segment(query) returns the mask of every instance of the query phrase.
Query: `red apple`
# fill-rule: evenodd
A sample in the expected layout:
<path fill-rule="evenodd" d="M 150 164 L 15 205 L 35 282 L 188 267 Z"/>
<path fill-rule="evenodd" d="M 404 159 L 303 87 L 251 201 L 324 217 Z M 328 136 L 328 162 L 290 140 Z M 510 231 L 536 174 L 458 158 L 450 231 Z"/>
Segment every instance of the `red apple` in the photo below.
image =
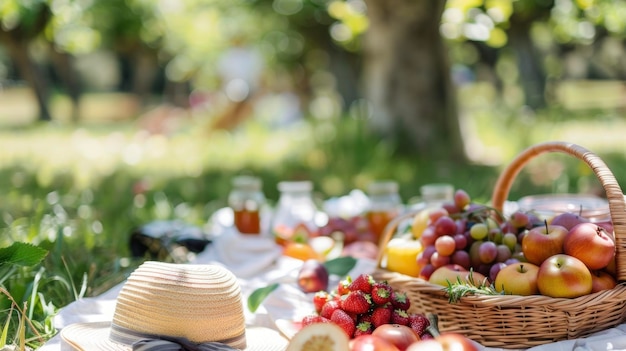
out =
<path fill-rule="evenodd" d="M 369 334 L 365 334 L 350 340 L 350 351 L 400 351 L 397 347 L 390 342 L 381 337 Z"/>
<path fill-rule="evenodd" d="M 509 265 L 501 269 L 499 273 L 497 274 L 494 286 L 498 292 L 504 291 L 507 294 L 520 295 L 524 296 L 533 295 L 538 293 L 537 280 L 539 270 L 539 266 L 527 262 L 525 263 L 517 263 Z"/>
<path fill-rule="evenodd" d="M 565 254 L 576 257 L 586 264 L 590 270 L 597 270 L 606 267 L 611 261 L 615 254 L 615 243 L 611 235 L 608 234 L 604 228 L 592 223 L 580 223 L 570 230 L 565 238 L 563 246 Z"/>
<path fill-rule="evenodd" d="M 568 231 L 565 227 L 556 225 L 548 225 L 546 221 L 542 226 L 535 227 L 529 230 L 522 240 L 522 251 L 527 261 L 536 265 L 540 265 L 547 258 L 557 254 L 563 253 L 563 243 Z"/>
<path fill-rule="evenodd" d="M 617 284 L 616 280 L 612 275 L 607 272 L 603 271 L 592 271 L 592 293 L 604 290 L 609 290 L 614 288 Z"/>
<path fill-rule="evenodd" d="M 405 351 L 411 344 L 420 340 L 420 338 L 413 329 L 405 325 L 397 324 L 383 324 L 374 329 L 371 335 L 379 337 L 389 342 L 394 345 L 397 349 L 401 351 Z"/>
<path fill-rule="evenodd" d="M 591 273 L 585 264 L 577 258 L 564 254 L 557 254 L 546 259 L 540 266 L 537 278 L 538 291 L 543 295 L 554 297 L 573 298 L 585 295 L 591 293 L 592 289 L 592 277 Z"/>
<path fill-rule="evenodd" d="M 570 212 L 565 212 L 555 216 L 550 223 L 552 225 L 559 225 L 564 227 L 569 230 L 578 224 L 590 222 L 588 219 L 577 214 Z"/>
<path fill-rule="evenodd" d="M 478 351 L 480 350 L 477 344 L 470 339 L 460 334 L 454 333 L 444 333 L 433 339 L 419 341 L 409 346 L 406 351 Z"/>
<path fill-rule="evenodd" d="M 313 259 L 309 259 L 304 262 L 297 276 L 297 282 L 298 286 L 303 292 L 308 293 L 317 292 L 321 290 L 327 290 L 329 282 L 329 274 L 325 266 L 317 260 Z"/>
<path fill-rule="evenodd" d="M 459 265 L 455 264 L 450 264 L 438 268 L 431 274 L 428 280 L 430 283 L 445 286 L 456 283 L 459 279 L 463 282 L 472 283 L 477 286 L 481 284 L 485 281 L 486 277 L 482 274 L 475 271 L 470 271 Z"/>

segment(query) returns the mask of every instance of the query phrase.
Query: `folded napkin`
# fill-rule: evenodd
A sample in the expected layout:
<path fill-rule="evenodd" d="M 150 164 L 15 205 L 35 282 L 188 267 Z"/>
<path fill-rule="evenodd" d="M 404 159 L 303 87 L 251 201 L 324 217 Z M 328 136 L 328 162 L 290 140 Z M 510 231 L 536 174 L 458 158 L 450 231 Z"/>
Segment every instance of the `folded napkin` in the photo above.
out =
<path fill-rule="evenodd" d="M 195 263 L 214 263 L 210 261 L 217 261 L 225 266 L 239 278 L 247 279 L 266 271 L 271 267 L 282 254 L 282 249 L 273 239 L 266 236 L 240 234 L 234 227 L 224 228 L 221 234 L 214 237 L 212 247 L 199 254 L 195 259 Z"/>

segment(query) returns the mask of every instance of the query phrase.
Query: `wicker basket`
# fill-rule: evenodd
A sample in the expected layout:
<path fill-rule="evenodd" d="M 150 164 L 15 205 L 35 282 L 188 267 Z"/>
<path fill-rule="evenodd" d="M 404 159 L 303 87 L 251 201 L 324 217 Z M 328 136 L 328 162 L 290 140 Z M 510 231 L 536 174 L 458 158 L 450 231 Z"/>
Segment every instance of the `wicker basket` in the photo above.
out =
<path fill-rule="evenodd" d="M 411 299 L 411 312 L 434 313 L 439 316 L 439 326 L 442 331 L 462 333 L 485 346 L 512 349 L 525 348 L 563 340 L 580 338 L 595 332 L 613 327 L 623 322 L 626 316 L 626 269 L 626 207 L 624 195 L 613 174 L 599 157 L 581 146 L 563 142 L 549 142 L 535 145 L 524 151 L 504 170 L 497 181 L 492 199 L 492 206 L 502 211 L 512 183 L 519 172 L 532 158 L 547 152 L 561 152 L 574 156 L 587 163 L 600 181 L 607 195 L 617 244 L 616 253 L 617 278 L 621 283 L 615 288 L 572 299 L 547 297 L 540 295 L 526 296 L 504 295 L 475 295 L 463 297 L 459 302 L 450 303 L 444 289 L 421 279 L 382 269 L 383 249 L 378 258 L 378 266 L 372 275 L 378 280 L 387 280 L 393 287 L 406 292 Z M 395 219 L 388 225 L 380 244 L 385 246 L 396 231 L 398 225 L 416 213 L 409 213 Z"/>

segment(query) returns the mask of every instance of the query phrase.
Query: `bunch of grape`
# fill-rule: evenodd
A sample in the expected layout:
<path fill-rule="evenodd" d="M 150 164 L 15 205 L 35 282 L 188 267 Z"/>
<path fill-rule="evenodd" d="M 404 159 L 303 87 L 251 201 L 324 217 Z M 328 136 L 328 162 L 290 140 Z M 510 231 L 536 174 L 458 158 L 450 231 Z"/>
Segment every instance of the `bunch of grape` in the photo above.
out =
<path fill-rule="evenodd" d="M 418 255 L 417 260 L 421 278 L 427 280 L 436 269 L 445 265 L 454 264 L 481 274 L 493 281 L 501 268 L 509 264 L 523 260 L 521 245 L 522 238 L 527 228 L 531 227 L 536 220 L 532 215 L 521 212 L 516 212 L 508 218 L 504 218 L 501 214 L 492 208 L 471 202 L 471 198 L 465 190 L 457 189 L 454 195 L 454 200 L 443 205 L 423 212 L 415 217 L 412 227 L 412 231 L 415 238 L 421 240 L 424 250 Z"/>

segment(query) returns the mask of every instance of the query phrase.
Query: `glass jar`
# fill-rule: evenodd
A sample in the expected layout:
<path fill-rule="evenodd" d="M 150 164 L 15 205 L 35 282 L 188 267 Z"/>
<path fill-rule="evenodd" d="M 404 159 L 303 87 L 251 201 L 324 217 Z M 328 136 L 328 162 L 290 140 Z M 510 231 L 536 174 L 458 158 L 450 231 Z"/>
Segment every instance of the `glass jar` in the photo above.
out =
<path fill-rule="evenodd" d="M 425 184 L 420 187 L 420 195 L 415 203 L 411 205 L 411 210 L 420 210 L 428 208 L 432 208 L 441 207 L 444 203 L 449 202 L 454 200 L 454 192 L 455 190 L 453 185 L 445 183 L 432 183 L 428 184 Z"/>
<path fill-rule="evenodd" d="M 366 214 L 370 229 L 374 237 L 375 243 L 379 243 L 382 234 L 388 223 L 402 212 L 402 202 L 398 192 L 399 187 L 397 182 L 393 181 L 378 181 L 368 184 L 367 193 L 369 197 L 369 205 Z"/>
<path fill-rule="evenodd" d="M 317 207 L 314 202 L 312 194 L 313 188 L 313 183 L 309 181 L 283 181 L 278 183 L 277 187 L 280 193 L 279 199 L 273 216 L 272 225 L 272 229 L 276 242 L 282 245 L 289 241 L 305 242 L 310 234 L 318 229 L 314 220 L 317 213 Z"/>
<path fill-rule="evenodd" d="M 541 220 L 545 219 L 548 220 L 557 215 L 562 213 L 569 212 L 577 214 L 589 220 L 594 223 L 611 223 L 611 218 L 609 205 L 607 199 L 592 195 L 578 194 L 543 194 L 539 195 L 531 195 L 520 198 L 517 202 L 519 210 L 526 212 L 534 212 Z"/>
<path fill-rule="evenodd" d="M 232 209 L 234 214 L 234 224 L 238 231 L 243 234 L 261 234 L 261 209 L 266 201 L 262 188 L 262 182 L 259 178 L 252 176 L 238 176 L 233 178 L 232 185 L 233 187 L 229 195 L 228 200 L 229 205 Z"/>

